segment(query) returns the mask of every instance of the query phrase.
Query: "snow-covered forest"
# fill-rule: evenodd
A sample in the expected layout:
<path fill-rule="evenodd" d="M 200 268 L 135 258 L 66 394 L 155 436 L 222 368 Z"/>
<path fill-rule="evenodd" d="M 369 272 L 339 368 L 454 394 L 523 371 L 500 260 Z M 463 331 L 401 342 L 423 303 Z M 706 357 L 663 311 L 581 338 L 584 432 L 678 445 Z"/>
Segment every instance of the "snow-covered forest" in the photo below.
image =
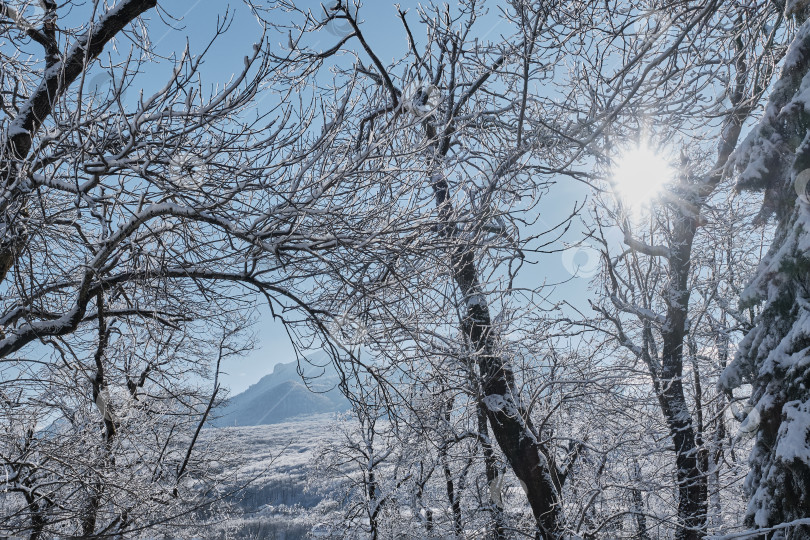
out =
<path fill-rule="evenodd" d="M 81 538 L 634 539 L 810 539 L 810 0 L 580 0 L 232 0 L 0 0 L 0 538 Z M 255 380 L 290 360 L 242 394 L 228 391 L 233 365 L 250 353 L 268 358 Z M 272 324 L 298 358 L 283 358 L 256 333 Z"/>

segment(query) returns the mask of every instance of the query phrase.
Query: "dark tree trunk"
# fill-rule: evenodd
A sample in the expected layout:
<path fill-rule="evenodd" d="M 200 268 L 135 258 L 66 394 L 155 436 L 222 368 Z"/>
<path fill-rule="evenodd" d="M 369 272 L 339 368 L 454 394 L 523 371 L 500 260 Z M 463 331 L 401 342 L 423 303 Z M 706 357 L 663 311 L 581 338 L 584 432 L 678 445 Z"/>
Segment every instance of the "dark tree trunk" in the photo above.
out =
<path fill-rule="evenodd" d="M 670 281 L 665 294 L 667 309 L 666 320 L 662 329 L 663 342 L 660 381 L 659 402 L 673 440 L 676 458 L 676 474 L 678 486 L 678 514 L 679 522 L 676 538 L 680 540 L 697 540 L 705 536 L 706 508 L 706 473 L 699 468 L 699 451 L 691 413 L 686 401 L 683 388 L 683 359 L 690 294 L 689 283 L 692 245 L 697 230 L 698 216 L 690 216 L 683 212 L 676 220 L 672 233 L 671 250 L 669 259 Z"/>
<path fill-rule="evenodd" d="M 30 527 L 29 540 L 40 540 L 44 538 L 44 533 L 47 522 L 45 515 L 45 511 L 41 503 L 37 500 L 37 496 L 26 491 L 25 495 L 26 503 L 31 514 L 30 521 Z"/>
<path fill-rule="evenodd" d="M 635 515 L 636 524 L 637 528 L 637 532 L 635 537 L 639 540 L 651 540 L 648 531 L 645 509 L 645 506 L 641 490 L 636 486 L 632 491 L 633 510 Z M 633 473 L 635 482 L 641 482 L 641 471 L 638 463 L 634 461 L 633 465 L 634 467 Z"/>
<path fill-rule="evenodd" d="M 452 476 L 452 472 L 448 460 L 446 442 L 439 448 L 439 454 L 442 464 L 445 480 L 446 492 L 451 508 L 453 519 L 453 524 L 454 532 L 456 537 L 461 537 L 463 533 L 463 527 L 459 493 L 456 491 Z"/>
<path fill-rule="evenodd" d="M 416 497 L 420 508 L 424 509 L 425 515 L 425 527 L 428 534 L 432 533 L 433 527 L 433 519 L 432 510 L 424 505 L 423 499 L 424 488 L 431 474 L 425 476 L 423 462 L 420 461 L 420 474 L 419 479 L 417 482 L 417 488 Z"/>
<path fill-rule="evenodd" d="M 479 437 L 485 464 L 485 471 L 490 497 L 494 485 L 497 481 L 498 475 L 494 453 L 489 438 L 489 432 L 487 424 L 487 410 L 480 402 L 477 407 L 477 413 Z M 491 537 L 495 540 L 504 540 L 506 537 L 503 522 L 503 508 L 490 498 L 489 504 L 489 508 L 492 520 L 492 532 Z"/>
<path fill-rule="evenodd" d="M 111 406 L 105 395 L 107 384 L 105 377 L 104 360 L 106 350 L 110 335 L 105 319 L 105 311 L 103 294 L 99 292 L 96 296 L 98 319 L 98 341 L 94 359 L 96 370 L 95 376 L 92 381 L 92 397 L 101 414 L 104 427 L 103 438 L 104 453 L 101 458 L 104 462 L 101 471 L 114 464 L 113 451 L 113 445 L 116 435 L 116 426 Z M 97 478 L 90 487 L 88 499 L 81 522 L 82 536 L 87 537 L 92 536 L 95 530 L 104 491 L 104 482 Z"/>
<path fill-rule="evenodd" d="M 454 533 L 457 538 L 462 536 L 463 532 L 463 526 L 460 499 L 460 495 L 461 486 L 457 488 L 454 483 L 451 469 L 448 457 L 448 448 L 451 443 L 446 432 L 442 437 L 438 452 L 445 479 L 446 492 L 452 513 Z M 454 400 L 451 398 L 444 403 L 443 412 L 444 421 L 446 426 L 450 426 L 451 416 L 451 412 Z"/>
<path fill-rule="evenodd" d="M 536 439 L 529 415 L 512 393 L 513 374 L 511 367 L 497 354 L 496 339 L 492 332 L 491 316 L 488 304 L 480 286 L 476 264 L 476 253 L 474 245 L 461 238 L 453 217 L 454 211 L 449 196 L 449 186 L 442 172 L 436 172 L 430 177 L 440 218 L 439 233 L 443 239 L 447 240 L 452 274 L 464 301 L 462 329 L 471 349 L 470 357 L 477 363 L 483 396 L 482 402 L 495 438 L 512 470 L 523 485 L 537 525 L 539 535 L 546 540 L 558 539 L 561 533 L 560 504 L 556 467 L 549 451 Z"/>
<path fill-rule="evenodd" d="M 366 480 L 366 487 L 368 499 L 371 506 L 369 514 L 369 520 L 371 536 L 371 540 L 377 540 L 379 535 L 377 519 L 381 505 L 377 499 L 375 474 L 373 470 L 368 472 Z"/>

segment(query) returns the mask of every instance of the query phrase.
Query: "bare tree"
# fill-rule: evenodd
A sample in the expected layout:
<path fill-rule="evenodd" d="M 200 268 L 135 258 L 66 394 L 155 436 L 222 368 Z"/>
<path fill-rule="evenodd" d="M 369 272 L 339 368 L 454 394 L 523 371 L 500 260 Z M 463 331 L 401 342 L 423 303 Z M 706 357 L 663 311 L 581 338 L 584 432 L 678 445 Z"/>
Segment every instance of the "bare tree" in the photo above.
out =
<path fill-rule="evenodd" d="M 649 218 L 638 218 L 626 202 L 603 197 L 593 238 L 600 244 L 605 259 L 601 299 L 592 304 L 598 315 L 587 324 L 600 329 L 645 366 L 673 442 L 678 491 L 678 538 L 700 538 L 706 534 L 708 455 L 705 432 L 704 387 L 712 387 L 722 360 L 713 355 L 702 369 L 699 359 L 719 339 L 721 348 L 735 331 L 745 330 L 746 317 L 729 306 L 726 297 L 738 290 L 751 261 L 749 247 L 757 245 L 754 233 L 740 234 L 751 220 L 737 214 L 742 206 L 721 204 L 726 195 L 720 188 L 731 152 L 736 148 L 741 129 L 756 107 L 784 50 L 780 45 L 782 16 L 772 5 L 708 5 L 697 11 L 653 2 L 645 9 L 622 16 L 618 7 L 608 18 L 625 30 L 606 34 L 589 79 L 580 79 L 588 95 L 623 99 L 620 110 L 607 99 L 603 117 L 609 118 L 594 154 L 608 166 L 634 146 L 672 146 L 681 154 L 674 180 L 662 196 L 662 204 L 649 209 Z M 722 224 L 734 219 L 734 238 L 728 251 L 707 258 L 718 232 L 731 233 Z M 604 67 L 611 55 L 622 59 L 616 71 Z M 717 92 L 722 98 L 710 101 L 701 98 L 706 92 Z M 717 70 L 724 72 L 724 82 L 718 87 Z M 719 43 L 732 43 L 718 56 Z M 609 166 L 604 174 L 608 181 L 615 172 Z M 716 144 L 715 157 L 706 148 L 707 144 Z M 621 246 L 612 237 L 616 231 L 621 235 Z M 687 374 L 694 377 L 687 391 Z M 709 394 L 710 402 L 722 398 Z M 660 128 L 649 125 L 652 117 Z M 684 129 L 687 136 L 674 135 Z M 721 405 L 715 415 L 723 416 Z"/>
<path fill-rule="evenodd" d="M 35 538 L 55 534 L 92 535 L 125 534 L 184 514 L 200 502 L 200 495 L 184 489 L 196 472 L 197 433 L 212 405 L 222 395 L 213 375 L 218 354 L 243 351 L 238 339 L 260 298 L 283 323 L 309 317 L 321 332 L 329 315 L 312 307 L 331 292 L 316 287 L 319 274 L 343 275 L 352 250 L 376 252 L 389 236 L 418 238 L 422 231 L 399 196 L 410 191 L 408 178 L 388 182 L 356 175 L 361 166 L 372 165 L 376 150 L 338 152 L 341 120 L 349 98 L 294 103 L 299 80 L 271 55 L 263 26 L 256 26 L 256 44 L 230 79 L 215 86 L 205 82 L 204 61 L 213 44 L 229 32 L 234 13 L 211 19 L 212 41 L 196 56 L 188 49 L 167 54 L 148 37 L 164 24 L 181 24 L 154 1 L 121 0 L 117 3 L 0 2 L 3 70 L 0 74 L 0 160 L 2 231 L 0 246 L 0 358 L 4 375 L 1 390 L 8 423 L 2 450 L 8 476 L 3 485 L 23 496 L 22 509 L 7 526 Z M 139 456 L 131 441 L 148 442 Z M 122 410 L 134 411 L 129 421 L 122 420 Z M 132 500 L 117 496 L 130 487 Z M 231 335 L 222 343 L 217 328 Z M 128 484 L 137 473 L 143 482 Z M 163 502 L 162 513 L 149 511 Z M 377 227 L 381 215 L 389 225 Z"/>
<path fill-rule="evenodd" d="M 555 449 L 536 429 L 517 387 L 510 358 L 503 354 L 493 302 L 503 301 L 505 310 L 516 270 L 522 263 L 523 247 L 543 248 L 536 232 L 521 240 L 523 216 L 528 216 L 547 185 L 540 173 L 556 170 L 555 162 L 564 162 L 565 143 L 547 136 L 546 125 L 565 115 L 551 97 L 544 99 L 531 95 L 529 87 L 553 80 L 551 67 L 559 58 L 559 38 L 551 31 L 559 20 L 576 17 L 554 4 L 508 6 L 509 39 L 489 43 L 476 40 L 475 29 L 487 24 L 483 8 L 476 2 L 464 2 L 456 9 L 433 5 L 418 9 L 415 20 L 403 11 L 398 12 L 408 48 L 395 64 L 385 64 L 364 35 L 357 3 L 340 2 L 311 13 L 290 2 L 277 2 L 275 8 L 298 12 L 297 24 L 283 31 L 296 35 L 317 33 L 339 24 L 346 31 L 331 45 L 316 51 L 304 45 L 315 40 L 290 40 L 289 66 L 311 80 L 327 66 L 336 73 L 325 93 L 364 80 L 351 114 L 345 114 L 344 129 L 355 137 L 357 150 L 386 148 L 385 165 L 362 172 L 370 177 L 389 171 L 419 179 L 420 222 L 429 222 L 433 231 L 431 243 L 399 241 L 399 249 L 380 254 L 377 259 L 358 262 L 353 284 L 344 286 L 333 301 L 363 324 L 374 352 L 392 363 L 373 362 L 368 368 L 380 382 L 398 380 L 396 373 L 404 370 L 423 381 L 419 369 L 433 370 L 447 358 L 475 375 L 473 392 L 486 414 L 489 429 L 511 468 L 525 487 L 538 535 L 556 539 L 562 532 L 560 491 L 562 483 Z M 549 243 L 565 227 L 551 227 L 546 238 Z M 404 369 L 403 357 L 414 363 Z M 560 154 L 546 161 L 551 152 Z M 422 273 L 411 270 L 418 264 Z"/>

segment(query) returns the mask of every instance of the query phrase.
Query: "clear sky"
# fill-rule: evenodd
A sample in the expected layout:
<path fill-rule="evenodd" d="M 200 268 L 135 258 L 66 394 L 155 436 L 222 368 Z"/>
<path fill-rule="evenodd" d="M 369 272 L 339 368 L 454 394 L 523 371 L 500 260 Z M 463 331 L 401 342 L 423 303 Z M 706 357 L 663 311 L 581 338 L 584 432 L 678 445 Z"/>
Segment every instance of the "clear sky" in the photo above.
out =
<path fill-rule="evenodd" d="M 252 44 L 261 37 L 261 27 L 241 2 L 237 1 L 229 5 L 213 0 L 178 1 L 166 5 L 170 16 L 183 20 L 172 24 L 178 28 L 172 32 L 162 21 L 154 20 L 152 38 L 160 53 L 181 52 L 188 38 L 192 52 L 200 52 L 213 34 L 216 23 L 215 13 L 224 14 L 227 7 L 231 8 L 234 18 L 231 30 L 217 42 L 210 52 L 203 73 L 207 83 L 224 82 L 241 64 L 242 58 L 249 52 Z M 583 306 L 587 294 L 588 278 L 595 272 L 598 262 L 596 251 L 585 246 L 553 254 L 533 257 L 538 264 L 524 267 L 521 280 L 525 286 L 568 281 L 548 291 L 554 301 L 564 299 Z M 275 363 L 292 361 L 295 357 L 293 349 L 282 326 L 273 322 L 265 306 L 254 329 L 257 337 L 256 348 L 243 358 L 231 360 L 225 368 L 224 383 L 231 388 L 232 395 L 242 391 L 272 370 Z M 368 0 L 360 11 L 363 31 L 371 46 L 384 61 L 401 57 L 407 44 L 402 26 L 396 16 L 395 2 L 387 0 Z M 564 177 L 548 197 L 539 207 L 540 215 L 538 226 L 554 226 L 571 211 L 576 200 L 581 201 L 587 192 L 587 186 Z M 493 12 L 493 26 L 482 38 L 496 39 L 502 30 Z M 333 32 L 323 32 L 324 49 L 333 46 L 340 28 Z M 402 0 L 398 4 L 403 10 L 415 8 L 419 2 Z M 318 2 L 299 0 L 296 5 L 317 8 Z M 582 237 L 575 233 L 566 237 L 571 243 Z M 580 277 L 571 277 L 578 271 Z M 349 46 L 358 45 L 350 41 Z"/>

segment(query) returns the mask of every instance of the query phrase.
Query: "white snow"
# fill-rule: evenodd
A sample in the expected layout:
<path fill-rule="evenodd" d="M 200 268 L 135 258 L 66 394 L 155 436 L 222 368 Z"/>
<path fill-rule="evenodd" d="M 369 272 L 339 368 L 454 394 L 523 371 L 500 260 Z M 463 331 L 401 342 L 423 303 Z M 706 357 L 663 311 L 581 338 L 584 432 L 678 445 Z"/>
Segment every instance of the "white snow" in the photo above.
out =
<path fill-rule="evenodd" d="M 777 458 L 789 463 L 795 460 L 810 464 L 810 403 L 798 401 L 792 401 L 785 404 L 782 409 L 783 419 L 779 429 L 775 454 Z"/>

